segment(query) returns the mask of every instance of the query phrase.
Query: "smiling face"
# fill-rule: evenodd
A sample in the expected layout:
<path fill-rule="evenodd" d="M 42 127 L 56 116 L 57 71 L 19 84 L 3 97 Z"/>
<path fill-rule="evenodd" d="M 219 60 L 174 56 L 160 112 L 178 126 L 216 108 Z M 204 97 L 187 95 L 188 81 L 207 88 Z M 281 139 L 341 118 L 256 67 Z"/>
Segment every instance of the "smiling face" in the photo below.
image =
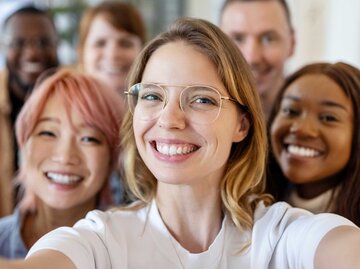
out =
<path fill-rule="evenodd" d="M 283 81 L 285 60 L 292 55 L 294 47 L 294 38 L 289 24 L 287 20 L 285 10 L 278 1 L 254 1 L 238 2 L 234 1 L 226 6 L 223 12 L 221 19 L 220 26 L 225 33 L 235 42 L 250 66 L 256 82 L 266 114 L 271 109 L 272 103 Z"/>
<path fill-rule="evenodd" d="M 24 171 L 26 174 L 26 185 L 43 203 L 52 208 L 59 209 L 70 209 L 76 207 L 89 207 L 89 204 L 95 207 L 95 196 L 103 186 L 108 177 L 110 166 L 110 149 L 105 137 L 100 131 L 89 126 L 85 123 L 77 112 L 73 110 L 69 110 L 71 119 L 68 118 L 67 113 L 59 95 L 55 94 L 50 96 L 42 112 L 30 137 L 25 144 L 23 150 Z"/>
<path fill-rule="evenodd" d="M 197 124 L 187 119 L 179 104 L 180 94 L 183 88 L 176 86 L 167 86 L 168 98 L 166 106 L 157 118 L 150 120 L 139 120 L 137 107 L 135 107 L 133 124 L 136 143 L 139 153 L 146 165 L 157 179 L 159 183 L 182 184 L 190 185 L 195 184 L 202 184 L 205 180 L 211 184 L 218 184 L 223 174 L 225 165 L 233 142 L 239 142 L 245 138 L 248 130 L 245 117 L 239 111 L 235 103 L 227 100 L 223 102 L 220 114 L 214 122 L 207 124 Z M 224 96 L 230 96 L 220 79 L 215 66 L 206 56 L 193 47 L 181 41 L 164 44 L 154 52 L 146 65 L 142 78 L 142 83 L 153 83 L 171 85 L 207 85 L 215 88 Z"/>
<path fill-rule="evenodd" d="M 6 59 L 9 70 L 15 75 L 22 85 L 28 86 L 33 85 L 40 74 L 47 69 L 58 65 L 57 50 L 57 36 L 53 24 L 47 16 L 40 14 L 17 14 L 10 18 L 6 25 L 5 31 L 6 45 Z"/>
<path fill-rule="evenodd" d="M 351 101 L 347 97 L 342 89 L 332 80 L 326 76 L 321 74 L 309 74 L 301 77 L 292 82 L 284 92 L 279 110 L 271 127 L 271 142 L 274 154 L 285 176 L 292 182 L 296 184 L 303 184 L 321 181 L 326 185 L 326 179 L 338 173 L 345 167 L 349 160 L 351 153 L 353 127 L 353 109 Z"/>
<path fill-rule="evenodd" d="M 133 61 L 140 51 L 142 47 L 140 38 L 136 35 L 114 28 L 102 15 L 97 15 L 92 23 L 85 43 L 82 58 L 83 56 L 83 67 L 85 71 L 101 80 L 110 87 L 122 93 L 126 86 L 126 78 Z"/>

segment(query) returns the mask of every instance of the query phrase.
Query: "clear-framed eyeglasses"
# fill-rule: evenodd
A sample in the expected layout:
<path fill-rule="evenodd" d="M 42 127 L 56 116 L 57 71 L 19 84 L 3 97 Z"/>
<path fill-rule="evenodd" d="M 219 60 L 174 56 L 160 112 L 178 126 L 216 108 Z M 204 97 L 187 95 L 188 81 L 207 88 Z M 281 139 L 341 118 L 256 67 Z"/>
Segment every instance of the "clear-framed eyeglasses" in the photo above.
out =
<path fill-rule="evenodd" d="M 201 85 L 180 86 L 178 85 L 169 85 L 150 83 L 137 83 L 132 86 L 124 93 L 127 95 L 129 108 L 133 116 L 137 119 L 147 121 L 153 120 L 159 117 L 162 111 L 166 106 L 168 102 L 168 93 L 166 88 L 169 87 L 183 88 L 180 94 L 179 106 L 185 115 L 186 119 L 194 123 L 201 124 L 211 124 L 218 118 L 224 101 L 229 101 L 236 102 L 243 110 L 246 107 L 242 105 L 236 100 L 227 96 L 222 96 L 217 89 L 209 86 Z"/>

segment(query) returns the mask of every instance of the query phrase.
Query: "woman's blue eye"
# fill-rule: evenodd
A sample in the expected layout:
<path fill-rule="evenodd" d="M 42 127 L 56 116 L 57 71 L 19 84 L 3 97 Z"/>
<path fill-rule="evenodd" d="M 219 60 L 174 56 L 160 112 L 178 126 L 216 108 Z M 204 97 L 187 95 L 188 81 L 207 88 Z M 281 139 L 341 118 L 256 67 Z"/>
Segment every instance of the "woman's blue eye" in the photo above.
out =
<path fill-rule="evenodd" d="M 161 96 L 157 94 L 150 93 L 146 94 L 143 94 L 140 99 L 142 100 L 149 101 L 163 101 L 163 100 L 162 96 Z"/>
<path fill-rule="evenodd" d="M 213 100 L 211 98 L 205 97 L 200 97 L 196 98 L 193 102 L 193 103 L 202 104 L 217 105 L 217 103 Z"/>
<path fill-rule="evenodd" d="M 147 96 L 143 96 L 142 99 L 145 100 L 160 100 L 160 98 L 158 96 L 154 95 L 145 95 Z"/>

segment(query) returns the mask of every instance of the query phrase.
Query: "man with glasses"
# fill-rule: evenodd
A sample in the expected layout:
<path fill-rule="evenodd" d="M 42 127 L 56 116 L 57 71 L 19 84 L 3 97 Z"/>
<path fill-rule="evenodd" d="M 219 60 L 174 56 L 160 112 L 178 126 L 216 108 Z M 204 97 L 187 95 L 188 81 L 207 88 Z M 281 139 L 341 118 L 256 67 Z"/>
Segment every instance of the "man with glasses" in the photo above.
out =
<path fill-rule="evenodd" d="M 26 98 L 32 90 L 37 79 L 42 72 L 49 68 L 58 67 L 58 58 L 57 54 L 58 36 L 50 14 L 46 11 L 39 9 L 32 5 L 28 5 L 21 7 L 14 12 L 5 20 L 2 31 L 2 44 L 5 48 L 6 64 L 6 68 L 0 72 L 0 216 L 6 215 L 12 212 L 14 203 L 13 186 L 13 180 L 14 172 L 17 168 L 17 148 L 15 143 L 13 127 L 17 115 L 25 101 Z"/>
<path fill-rule="evenodd" d="M 294 53 L 295 40 L 293 28 L 291 24 L 289 8 L 285 0 L 226 0 L 223 5 L 220 20 L 220 27 L 238 46 L 247 62 L 250 66 L 259 92 L 265 117 L 268 118 L 275 98 L 284 80 L 284 70 L 286 61 Z"/>

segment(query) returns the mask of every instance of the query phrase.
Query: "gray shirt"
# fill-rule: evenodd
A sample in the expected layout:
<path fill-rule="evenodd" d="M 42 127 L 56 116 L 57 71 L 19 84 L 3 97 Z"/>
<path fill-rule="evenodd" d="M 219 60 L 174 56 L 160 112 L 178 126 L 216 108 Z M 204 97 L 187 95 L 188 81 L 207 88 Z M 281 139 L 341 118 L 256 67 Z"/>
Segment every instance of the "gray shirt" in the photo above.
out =
<path fill-rule="evenodd" d="M 0 219 L 0 257 L 4 257 L 10 259 L 15 259 L 24 258 L 28 252 L 28 250 L 24 243 L 22 239 L 21 234 L 22 217 L 18 208 L 17 208 L 12 215 L 7 216 Z"/>

